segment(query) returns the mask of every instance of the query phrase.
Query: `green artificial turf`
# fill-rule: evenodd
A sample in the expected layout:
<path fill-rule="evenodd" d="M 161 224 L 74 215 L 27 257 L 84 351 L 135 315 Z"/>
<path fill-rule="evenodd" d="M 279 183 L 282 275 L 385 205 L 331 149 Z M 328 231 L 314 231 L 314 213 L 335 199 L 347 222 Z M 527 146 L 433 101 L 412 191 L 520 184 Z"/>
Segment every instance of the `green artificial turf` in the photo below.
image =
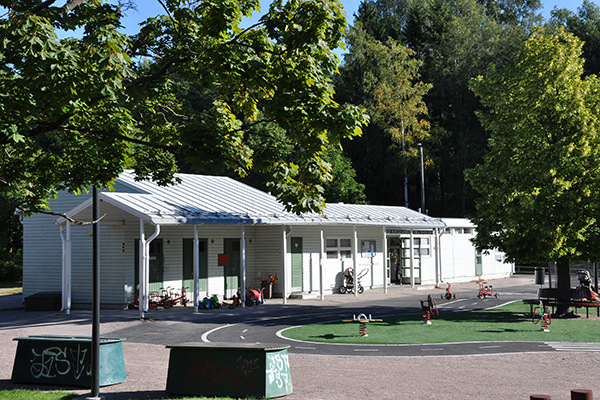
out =
<path fill-rule="evenodd" d="M 488 341 L 554 341 L 577 342 L 600 342 L 600 320 L 585 319 L 585 311 L 580 311 L 579 318 L 562 319 L 554 318 L 549 327 L 550 332 L 541 332 L 541 323 L 533 324 L 529 306 L 519 301 L 493 309 L 470 312 L 446 312 L 442 309 L 439 316 L 431 319 L 432 325 L 424 325 L 422 315 L 400 315 L 380 318 L 372 314 L 373 319 L 382 319 L 382 322 L 370 322 L 366 324 L 368 337 L 360 337 L 359 324 L 355 322 L 334 321 L 330 323 L 307 325 L 285 330 L 282 334 L 288 338 L 307 341 L 333 343 L 390 344 L 419 344 Z"/>

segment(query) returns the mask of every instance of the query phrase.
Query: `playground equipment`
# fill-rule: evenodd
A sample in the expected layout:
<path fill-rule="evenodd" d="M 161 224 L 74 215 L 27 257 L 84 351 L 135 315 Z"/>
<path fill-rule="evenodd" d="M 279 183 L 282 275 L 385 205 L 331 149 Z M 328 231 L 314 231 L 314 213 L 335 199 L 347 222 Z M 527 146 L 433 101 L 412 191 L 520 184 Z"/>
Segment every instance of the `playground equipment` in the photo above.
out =
<path fill-rule="evenodd" d="M 343 272 L 344 278 L 344 285 L 339 288 L 339 292 L 342 294 L 354 292 L 355 288 L 354 287 L 353 267 L 349 267 Z M 356 276 L 358 289 L 358 293 L 361 294 L 364 292 L 364 288 L 359 281 L 368 273 L 368 269 L 365 268 Z"/>
<path fill-rule="evenodd" d="M 487 282 L 479 282 L 479 289 L 478 298 L 487 298 L 488 296 L 492 296 L 498 299 L 499 295 L 499 294 L 493 292 L 493 288 L 492 285 L 487 286 Z"/>
<path fill-rule="evenodd" d="M 456 299 L 456 295 L 452 295 L 450 291 L 451 284 L 449 283 L 448 282 L 448 286 L 446 290 L 446 294 L 445 295 L 443 294 L 441 295 L 441 299 L 445 299 L 449 300 L 453 298 Z"/>
<path fill-rule="evenodd" d="M 373 319 L 370 314 L 369 314 L 368 318 L 364 313 L 360 313 L 357 318 L 354 314 L 352 320 L 343 320 L 343 322 L 358 322 L 359 324 L 359 333 L 361 337 L 366 337 L 368 336 L 367 331 L 367 323 L 372 322 L 380 322 L 383 320 L 381 319 Z"/>
<path fill-rule="evenodd" d="M 421 300 L 422 313 L 423 319 L 423 324 L 431 325 L 431 317 L 435 317 L 439 316 L 439 311 L 436 302 L 432 299 L 431 295 L 428 295 L 427 300 Z"/>
<path fill-rule="evenodd" d="M 543 305 L 543 301 L 540 301 L 539 306 L 535 307 L 532 314 L 532 323 L 537 324 L 543 320 L 540 331 L 545 332 L 549 332 L 549 326 L 551 323 L 551 314 L 548 307 Z"/>

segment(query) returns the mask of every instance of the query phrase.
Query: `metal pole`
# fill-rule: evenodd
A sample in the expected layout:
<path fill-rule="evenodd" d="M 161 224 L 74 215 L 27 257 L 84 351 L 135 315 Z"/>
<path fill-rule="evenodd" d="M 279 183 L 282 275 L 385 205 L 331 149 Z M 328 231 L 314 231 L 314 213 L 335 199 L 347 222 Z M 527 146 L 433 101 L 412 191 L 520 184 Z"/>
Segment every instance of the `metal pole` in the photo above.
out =
<path fill-rule="evenodd" d="M 91 389 L 91 399 L 99 398 L 99 374 L 100 370 L 99 355 L 99 349 L 100 319 L 99 321 L 100 311 L 100 301 L 99 246 L 99 213 L 98 190 L 95 186 L 93 189 L 93 213 L 92 217 L 93 223 L 93 272 L 92 281 L 93 285 L 92 302 L 92 341 L 91 358 L 92 366 Z"/>
<path fill-rule="evenodd" d="M 424 169 L 423 152 L 423 148 L 421 143 L 418 143 L 418 144 L 420 151 L 420 156 L 421 178 L 421 213 L 426 214 L 425 203 L 425 194 L 424 173 Z"/>

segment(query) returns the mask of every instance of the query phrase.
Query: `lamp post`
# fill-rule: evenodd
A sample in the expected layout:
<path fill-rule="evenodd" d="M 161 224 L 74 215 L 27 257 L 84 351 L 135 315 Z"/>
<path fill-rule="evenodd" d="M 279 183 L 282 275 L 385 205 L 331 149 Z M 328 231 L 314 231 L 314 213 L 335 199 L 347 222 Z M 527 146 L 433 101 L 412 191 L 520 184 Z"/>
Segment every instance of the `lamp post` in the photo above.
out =
<path fill-rule="evenodd" d="M 421 143 L 416 144 L 418 145 L 420 152 L 420 157 L 421 179 L 421 213 L 426 214 L 425 205 L 425 194 L 424 173 L 423 152 L 423 148 Z"/>

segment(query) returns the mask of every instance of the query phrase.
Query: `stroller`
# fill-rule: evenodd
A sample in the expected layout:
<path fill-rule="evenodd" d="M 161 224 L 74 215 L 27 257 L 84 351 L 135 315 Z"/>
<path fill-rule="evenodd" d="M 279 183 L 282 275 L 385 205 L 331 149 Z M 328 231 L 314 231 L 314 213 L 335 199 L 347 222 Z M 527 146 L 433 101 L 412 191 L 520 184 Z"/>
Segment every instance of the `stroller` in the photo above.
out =
<path fill-rule="evenodd" d="M 349 267 L 343 272 L 344 278 L 344 285 L 339 288 L 339 292 L 342 294 L 354 292 L 355 288 L 354 289 L 353 274 L 353 268 Z M 364 292 L 364 287 L 360 283 L 361 278 L 367 275 L 369 269 L 365 268 L 356 276 L 357 279 L 358 293 L 361 294 Z"/>

